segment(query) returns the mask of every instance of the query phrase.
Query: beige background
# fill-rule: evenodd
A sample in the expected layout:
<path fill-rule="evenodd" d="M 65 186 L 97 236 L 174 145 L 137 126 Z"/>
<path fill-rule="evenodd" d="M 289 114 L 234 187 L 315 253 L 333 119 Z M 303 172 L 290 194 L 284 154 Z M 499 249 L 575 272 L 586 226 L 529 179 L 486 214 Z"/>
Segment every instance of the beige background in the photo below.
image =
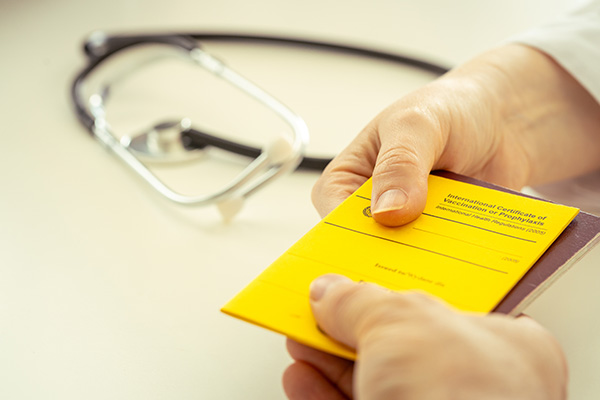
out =
<path fill-rule="evenodd" d="M 281 399 L 280 375 L 289 362 L 282 337 L 219 314 L 219 307 L 319 220 L 308 199 L 316 173 L 296 173 L 281 179 L 251 199 L 233 224 L 222 224 L 215 209 L 185 209 L 162 200 L 85 133 L 73 115 L 68 94 L 70 80 L 85 61 L 80 49 L 81 41 L 93 30 L 121 31 L 220 30 L 285 34 L 353 43 L 412 54 L 454 65 L 530 26 L 550 19 L 566 8 L 567 1 L 383 1 L 198 1 L 85 0 L 23 1 L 3 0 L 0 6 L 0 138 L 0 352 L 0 399 Z M 296 55 L 304 64 L 275 65 L 263 57 L 250 57 L 249 65 L 240 64 L 254 80 L 271 79 L 266 85 L 306 118 L 313 133 L 310 151 L 330 155 L 340 150 L 374 114 L 394 98 L 430 78 L 404 71 L 394 80 L 395 72 L 365 73 L 360 66 L 328 87 L 335 77 L 350 67 L 348 62 L 317 62 L 308 56 Z M 571 367 L 571 398 L 586 400 L 600 396 L 599 292 L 600 252 L 597 248 L 527 310 L 555 333 L 565 348 Z M 205 176 L 193 172 L 172 179 L 191 190 L 228 179 L 231 167 L 217 161 Z M 123 101 L 133 110 L 114 111 L 127 125 L 143 99 L 134 96 Z M 184 106 L 198 93 L 181 88 Z M 244 109 L 229 109 L 232 121 L 244 117 Z M 331 75 L 321 74 L 319 66 L 328 67 Z M 219 93 L 202 93 L 202 101 Z M 232 60 L 240 49 L 230 49 Z"/>

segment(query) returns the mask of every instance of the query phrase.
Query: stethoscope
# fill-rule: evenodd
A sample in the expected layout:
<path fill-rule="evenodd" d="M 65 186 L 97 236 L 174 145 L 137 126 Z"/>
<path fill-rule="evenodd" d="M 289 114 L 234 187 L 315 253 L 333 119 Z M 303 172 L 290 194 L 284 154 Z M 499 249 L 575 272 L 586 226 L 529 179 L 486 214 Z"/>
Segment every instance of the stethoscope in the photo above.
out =
<path fill-rule="evenodd" d="M 216 204 L 225 220 L 230 220 L 242 207 L 244 200 L 273 179 L 297 168 L 321 171 L 332 159 L 306 156 L 305 153 L 309 138 L 309 131 L 303 119 L 271 95 L 233 70 L 222 61 L 201 48 L 199 41 L 217 41 L 279 44 L 321 49 L 400 63 L 439 75 L 448 71 L 446 67 L 411 57 L 365 48 L 334 43 L 274 36 L 216 33 L 197 33 L 150 35 L 108 35 L 101 32 L 94 32 L 85 43 L 84 50 L 88 58 L 88 64 L 74 79 L 71 90 L 72 99 L 79 120 L 90 133 L 156 190 L 170 200 L 183 205 L 203 205 Z M 131 136 L 116 137 L 106 117 L 106 102 L 113 86 L 139 67 L 166 56 L 182 57 L 232 85 L 268 108 L 289 126 L 290 132 L 261 148 L 254 147 L 224 139 L 217 134 L 195 129 L 188 118 L 161 123 L 144 132 Z M 214 147 L 254 159 L 234 180 L 215 192 L 207 195 L 191 196 L 181 194 L 171 189 L 146 167 L 143 160 L 178 161 L 199 150 Z M 94 79 L 94 73 L 99 67 L 108 68 L 101 80 Z M 124 56 L 131 49 L 138 50 L 133 58 Z"/>

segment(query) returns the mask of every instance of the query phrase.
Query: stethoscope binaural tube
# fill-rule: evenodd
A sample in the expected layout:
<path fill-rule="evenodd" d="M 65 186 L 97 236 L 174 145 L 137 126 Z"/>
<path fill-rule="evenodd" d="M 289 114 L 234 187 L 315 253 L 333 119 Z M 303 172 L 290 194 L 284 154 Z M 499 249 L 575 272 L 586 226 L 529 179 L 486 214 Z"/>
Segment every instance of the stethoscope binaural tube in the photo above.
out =
<path fill-rule="evenodd" d="M 93 135 L 156 190 L 170 200 L 183 205 L 200 205 L 217 204 L 225 219 L 230 219 L 241 207 L 242 201 L 275 177 L 295 169 L 300 162 L 308 143 L 308 129 L 302 119 L 287 107 L 266 92 L 231 69 L 221 61 L 202 50 L 194 39 L 177 35 L 100 37 L 96 36 L 93 41 L 86 43 L 85 49 L 90 59 L 90 63 L 75 79 L 72 89 L 73 99 L 78 117 Z M 234 179 L 215 193 L 206 195 L 190 196 L 177 193 L 166 185 L 139 160 L 129 146 L 132 138 L 117 139 L 106 119 L 105 102 L 113 84 L 130 71 L 123 71 L 119 65 L 109 65 L 112 69 L 110 78 L 95 85 L 89 85 L 92 93 L 88 96 L 84 95 L 84 83 L 95 68 L 110 61 L 117 53 L 130 48 L 145 45 L 167 45 L 196 65 L 222 79 L 248 95 L 267 108 L 288 124 L 291 129 L 289 137 L 279 139 L 261 149 L 260 154 Z M 143 64 L 147 62 L 149 58 L 143 60 Z"/>

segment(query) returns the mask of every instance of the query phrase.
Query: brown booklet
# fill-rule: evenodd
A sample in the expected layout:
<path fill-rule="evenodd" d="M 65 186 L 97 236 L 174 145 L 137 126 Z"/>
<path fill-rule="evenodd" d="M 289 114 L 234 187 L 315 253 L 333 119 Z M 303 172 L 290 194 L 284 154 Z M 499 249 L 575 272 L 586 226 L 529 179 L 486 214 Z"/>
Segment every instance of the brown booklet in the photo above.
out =
<path fill-rule="evenodd" d="M 571 267 L 596 244 L 600 241 L 600 217 L 584 212 L 580 212 L 555 241 L 496 307 L 493 311 L 513 315 L 517 315 L 559 277 Z M 436 171 L 432 174 L 456 180 L 528 197 L 533 197 L 513 190 L 447 171 Z"/>

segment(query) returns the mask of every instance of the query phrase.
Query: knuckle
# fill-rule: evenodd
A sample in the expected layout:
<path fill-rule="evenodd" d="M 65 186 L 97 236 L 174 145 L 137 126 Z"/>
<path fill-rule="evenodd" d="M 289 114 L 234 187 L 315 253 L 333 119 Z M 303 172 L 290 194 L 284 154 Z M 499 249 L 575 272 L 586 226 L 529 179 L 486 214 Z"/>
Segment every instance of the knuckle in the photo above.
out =
<path fill-rule="evenodd" d="M 377 163 L 374 169 L 374 174 L 379 175 L 387 174 L 400 169 L 407 170 L 419 170 L 423 158 L 420 156 L 417 148 L 409 143 L 406 143 L 401 146 L 397 146 L 382 150 L 379 154 L 377 159 Z"/>
<path fill-rule="evenodd" d="M 426 106 L 410 106 L 406 107 L 394 107 L 393 111 L 379 121 L 378 129 L 382 144 L 388 142 L 387 148 L 378 155 L 377 163 L 385 167 L 398 167 L 419 168 L 424 165 L 433 164 L 433 158 L 438 157 L 446 142 L 446 130 L 440 120 L 439 112 L 435 112 Z"/>

